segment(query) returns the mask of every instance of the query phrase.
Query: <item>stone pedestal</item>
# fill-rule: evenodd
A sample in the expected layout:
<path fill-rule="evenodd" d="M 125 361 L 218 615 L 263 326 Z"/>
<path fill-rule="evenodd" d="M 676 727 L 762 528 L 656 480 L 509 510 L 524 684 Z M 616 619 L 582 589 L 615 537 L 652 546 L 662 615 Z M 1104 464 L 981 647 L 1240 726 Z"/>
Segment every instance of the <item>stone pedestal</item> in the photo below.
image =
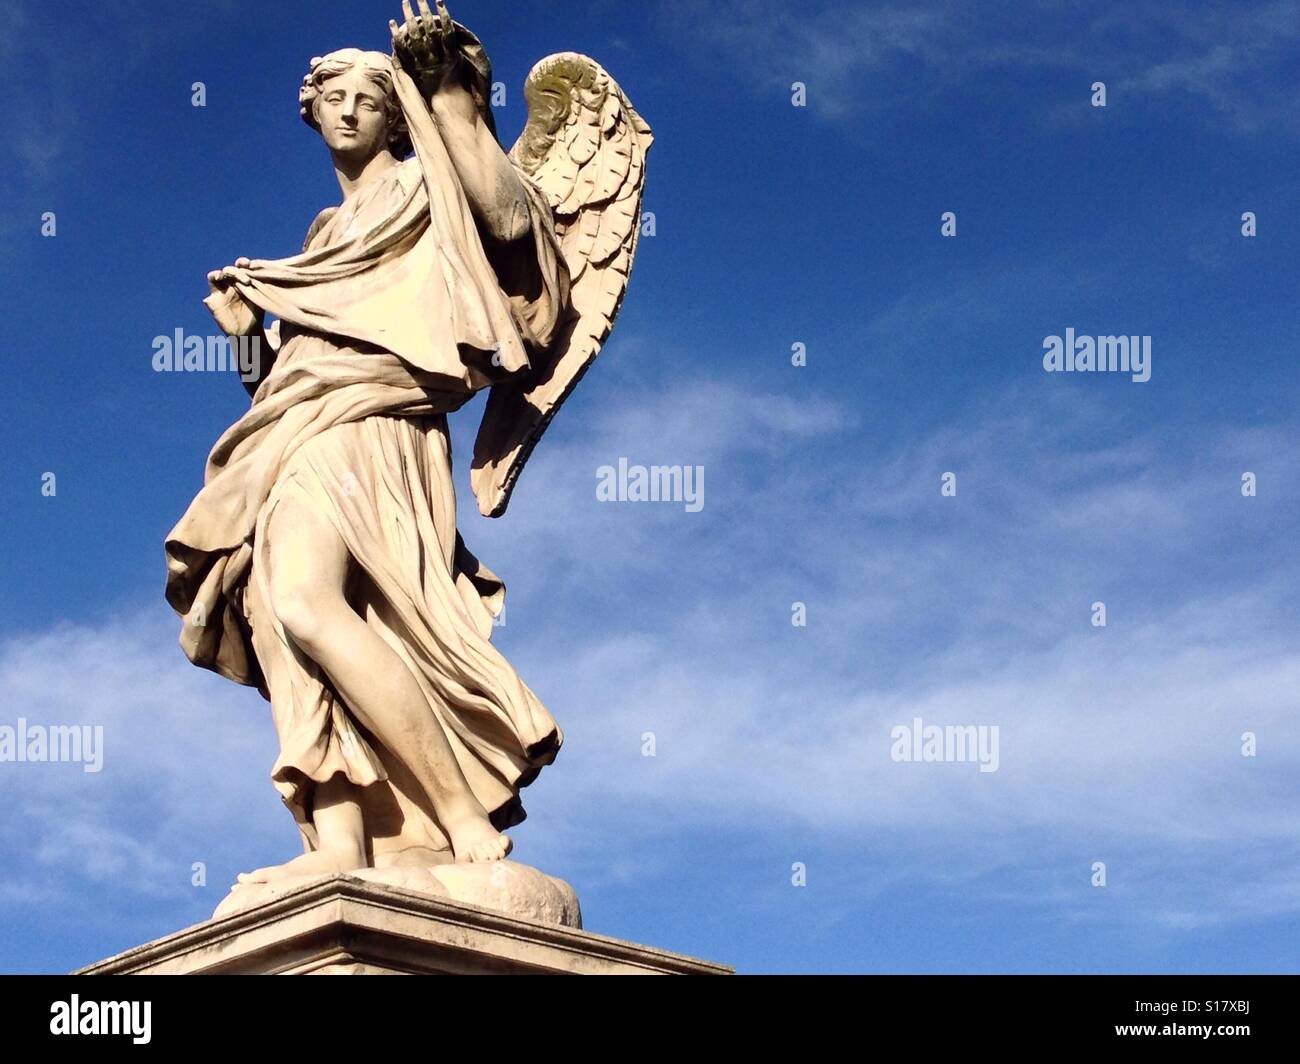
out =
<path fill-rule="evenodd" d="M 513 915 L 390 884 L 345 875 L 319 878 L 252 906 L 172 934 L 79 970 L 82 974 L 733 974 L 729 967 L 552 923 Z"/>

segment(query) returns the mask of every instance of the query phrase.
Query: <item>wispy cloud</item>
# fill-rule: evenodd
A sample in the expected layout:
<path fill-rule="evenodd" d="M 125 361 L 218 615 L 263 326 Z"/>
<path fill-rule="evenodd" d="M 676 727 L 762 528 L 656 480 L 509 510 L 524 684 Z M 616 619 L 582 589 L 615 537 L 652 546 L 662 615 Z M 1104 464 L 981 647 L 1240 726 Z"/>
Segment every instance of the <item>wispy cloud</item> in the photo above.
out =
<path fill-rule="evenodd" d="M 126 913 L 156 934 L 205 918 L 248 861 L 294 848 L 293 823 L 277 818 L 278 800 L 267 774 L 276 752 L 269 717 L 257 695 L 189 666 L 176 643 L 176 627 L 164 603 L 153 607 L 126 607 L 107 617 L 63 624 L 48 631 L 10 635 L 0 646 L 0 724 L 16 727 L 21 717 L 28 728 L 76 725 L 103 728 L 102 769 L 87 773 L 79 763 L 0 763 L 0 799 L 9 811 L 0 829 L 5 858 L 0 873 L 0 905 L 25 910 L 32 895 L 70 899 L 68 914 L 92 912 L 117 929 Z M 191 885 L 196 861 L 206 867 L 207 886 Z M 147 911 L 136 910 L 139 898 L 150 899 Z"/>
<path fill-rule="evenodd" d="M 712 18 L 701 18 L 699 0 L 666 0 L 665 20 L 698 26 L 730 61 L 747 71 L 752 85 L 761 90 L 788 92 L 793 79 L 808 84 L 810 106 L 825 118 L 840 119 L 915 102 L 962 85 L 975 75 L 991 71 L 1070 72 L 1079 74 L 1078 101 L 1084 101 L 1092 80 L 1104 80 L 1116 91 L 1155 101 L 1186 97 L 1206 118 L 1226 118 L 1230 129 L 1245 133 L 1282 129 L 1297 133 L 1295 80 L 1286 75 L 1300 37 L 1300 11 L 1286 0 L 1273 0 L 1223 7 L 1204 3 L 1104 5 L 1077 10 L 1046 0 L 999 10 L 948 2 L 860 6 L 838 0 L 790 8 L 741 0 L 707 5 Z M 1039 88 L 1044 118 L 1060 118 L 1064 108 L 1056 80 Z M 1276 84 L 1293 86 L 1279 96 Z"/>
<path fill-rule="evenodd" d="M 818 837 L 854 837 L 856 848 L 903 850 L 921 878 L 940 879 L 990 845 L 1032 891 L 1039 862 L 1088 862 L 1121 852 L 1130 863 L 1127 889 L 1135 919 L 1168 920 L 1191 907 L 1204 922 L 1250 915 L 1251 899 L 1272 906 L 1282 894 L 1246 890 L 1231 865 L 1263 840 L 1289 838 L 1298 800 L 1287 776 L 1300 756 L 1290 721 L 1300 666 L 1293 615 L 1280 589 L 1300 573 L 1275 550 L 1262 565 L 1258 545 L 1293 515 L 1294 501 L 1241 497 L 1238 476 L 1248 467 L 1275 485 L 1299 455 L 1291 434 L 1274 429 L 1198 431 L 1176 439 L 1127 430 L 1100 400 L 1019 392 L 928 436 L 887 442 L 865 454 L 860 435 L 842 435 L 846 414 L 821 412 L 818 460 L 749 465 L 755 411 L 797 403 L 698 381 L 606 411 L 598 431 L 535 457 L 533 498 L 553 501 L 543 517 L 525 504 L 509 529 L 486 538 L 485 558 L 521 572 L 526 590 L 510 649 L 583 747 L 581 774 L 558 772 L 546 787 L 583 828 L 573 844 L 603 854 L 622 845 L 582 812 L 594 806 L 672 808 L 672 825 L 783 824 Z M 700 526 L 669 508 L 603 507 L 592 500 L 592 470 L 613 452 L 704 461 L 716 492 Z M 996 775 L 891 762 L 889 730 L 918 716 L 929 722 L 998 724 L 1007 760 Z M 1226 875 L 1181 878 L 1179 871 L 1207 858 L 1195 845 L 1212 848 Z M 1267 756 L 1242 758 L 1243 732 L 1267 736 Z M 959 469 L 959 498 L 940 499 L 938 474 Z M 808 602 L 809 628 L 790 627 L 791 601 Z M 1091 603 L 1109 603 L 1108 627 L 1091 627 Z M 578 574 L 555 603 L 552 573 Z M 641 735 L 657 736 L 657 757 L 641 757 Z"/>

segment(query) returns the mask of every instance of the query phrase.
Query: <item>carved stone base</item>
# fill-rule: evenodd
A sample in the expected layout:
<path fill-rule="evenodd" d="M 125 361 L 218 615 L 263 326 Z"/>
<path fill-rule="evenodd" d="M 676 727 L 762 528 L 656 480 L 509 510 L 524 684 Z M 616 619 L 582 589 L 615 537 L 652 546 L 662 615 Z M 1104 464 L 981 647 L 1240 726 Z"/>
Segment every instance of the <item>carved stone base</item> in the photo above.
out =
<path fill-rule="evenodd" d="M 350 875 L 337 875 L 314 880 L 240 911 L 182 930 L 80 970 L 79 974 L 732 974 L 728 967 L 551 923 L 512 915 Z"/>
<path fill-rule="evenodd" d="M 510 915 L 568 927 L 582 928 L 578 899 L 571 886 L 530 866 L 507 860 L 495 862 L 371 868 L 348 873 L 348 877 L 487 908 Z M 241 886 L 231 891 L 212 915 L 217 918 L 248 910 L 304 887 L 333 877 L 326 875 L 292 877 L 265 884 Z"/>

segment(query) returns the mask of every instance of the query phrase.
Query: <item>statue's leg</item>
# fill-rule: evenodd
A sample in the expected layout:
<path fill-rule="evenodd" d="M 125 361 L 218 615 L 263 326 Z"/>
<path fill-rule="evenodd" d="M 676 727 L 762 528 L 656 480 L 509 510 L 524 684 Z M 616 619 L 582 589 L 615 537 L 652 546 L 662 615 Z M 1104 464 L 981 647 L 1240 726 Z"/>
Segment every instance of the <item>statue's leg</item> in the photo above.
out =
<path fill-rule="evenodd" d="M 354 867 L 367 866 L 364 826 L 357 788 L 341 774 L 337 773 L 330 780 L 316 786 L 313 798 L 311 817 L 317 832 L 318 848 L 346 854 L 349 860 L 357 861 Z"/>
<path fill-rule="evenodd" d="M 485 809 L 471 791 L 438 720 L 406 664 L 346 601 L 345 591 L 352 561 L 348 549 L 332 523 L 304 497 L 289 493 L 280 500 L 266 530 L 270 559 L 270 607 L 296 647 L 320 666 L 350 710 L 375 739 L 407 765 L 426 794 L 459 862 L 503 859 L 512 842 L 492 827 Z"/>
<path fill-rule="evenodd" d="M 294 876 L 349 872 L 367 866 L 361 811 L 354 786 L 339 773 L 315 788 L 312 818 L 320 840 L 318 848 L 281 865 L 264 867 L 238 876 L 238 885 L 263 883 Z"/>

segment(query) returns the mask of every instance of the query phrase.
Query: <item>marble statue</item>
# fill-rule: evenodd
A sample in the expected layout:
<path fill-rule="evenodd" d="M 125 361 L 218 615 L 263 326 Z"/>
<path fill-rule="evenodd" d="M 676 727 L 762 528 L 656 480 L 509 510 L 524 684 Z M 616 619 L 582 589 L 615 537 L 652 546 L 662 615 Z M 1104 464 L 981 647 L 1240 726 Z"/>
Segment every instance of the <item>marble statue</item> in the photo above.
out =
<path fill-rule="evenodd" d="M 526 81 L 527 125 L 508 154 L 499 145 L 490 104 L 492 69 L 479 39 L 438 5 L 403 3 L 404 23 L 390 22 L 393 55 L 348 48 L 312 60 L 300 91 L 301 116 L 328 148 L 343 198 L 314 219 L 301 253 L 280 259 L 242 259 L 209 275 L 208 307 L 225 335 L 256 338 L 263 355 L 249 410 L 214 444 L 201 491 L 166 539 L 168 603 L 183 617 L 181 643 L 191 662 L 258 690 L 270 703 L 281 750 L 271 777 L 300 829 L 304 852 L 286 863 L 242 874 L 235 891 L 288 878 L 379 868 L 499 862 L 513 846 L 505 831 L 525 818 L 519 794 L 556 756 L 563 738 L 557 722 L 490 641 L 505 588 L 470 552 L 458 533 L 447 417 L 483 388 L 490 392 L 474 448 L 470 481 L 482 514 L 501 517 L 529 453 L 608 336 L 624 295 L 637 243 L 650 130 L 615 81 L 592 59 L 566 52 L 538 62 Z"/>

